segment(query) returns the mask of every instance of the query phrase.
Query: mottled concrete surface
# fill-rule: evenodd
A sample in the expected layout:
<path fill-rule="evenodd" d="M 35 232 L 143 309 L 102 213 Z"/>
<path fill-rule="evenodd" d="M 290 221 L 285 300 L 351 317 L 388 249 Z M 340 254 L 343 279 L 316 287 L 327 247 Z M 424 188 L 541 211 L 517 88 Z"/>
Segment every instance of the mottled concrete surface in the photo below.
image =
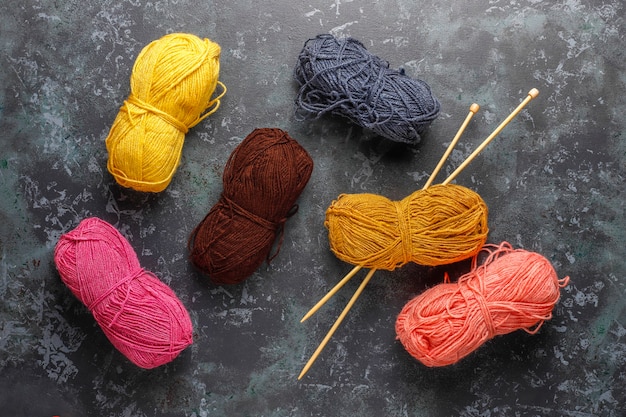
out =
<path fill-rule="evenodd" d="M 322 1 L 56 0 L 3 0 L 0 6 L 0 406 L 6 416 L 488 416 L 623 416 L 626 402 L 626 290 L 624 194 L 626 154 L 625 3 L 621 0 Z M 443 170 L 450 172 L 506 117 L 533 86 L 542 92 L 456 180 L 480 193 L 490 207 L 490 243 L 507 242 L 548 256 L 561 276 L 572 277 L 551 320 L 534 337 L 521 331 L 495 339 L 455 366 L 428 369 L 412 359 L 395 339 L 394 319 L 409 298 L 442 279 L 444 270 L 410 265 L 393 272 L 378 272 L 310 372 L 299 382 L 296 377 L 359 283 L 357 277 L 308 322 L 298 323 L 303 314 L 351 268 L 330 253 L 323 223 L 325 209 L 339 193 L 368 191 L 399 199 L 422 186 L 474 101 L 482 106 Z M 181 164 L 169 188 L 159 195 L 144 195 L 119 188 L 107 171 L 104 138 L 128 91 L 133 60 L 145 44 L 172 31 L 190 32 L 222 45 L 222 80 L 229 88 L 220 110 L 188 133 Z M 283 127 L 309 151 L 316 164 L 312 178 L 300 199 L 300 212 L 289 220 L 280 257 L 239 286 L 222 287 L 208 284 L 187 261 L 186 242 L 190 232 L 220 196 L 223 165 L 235 146 L 256 127 Z M 138 369 L 111 346 L 86 309 L 64 287 L 54 267 L 52 253 L 58 238 L 88 216 L 99 216 L 118 227 L 135 248 L 143 265 L 173 287 L 191 313 L 196 342 L 171 364 L 149 371 Z M 396 145 L 335 118 L 304 122 L 294 119 L 295 87 L 291 73 L 305 39 L 328 32 L 360 39 L 371 51 L 431 85 L 442 104 L 442 112 L 419 146 Z"/>

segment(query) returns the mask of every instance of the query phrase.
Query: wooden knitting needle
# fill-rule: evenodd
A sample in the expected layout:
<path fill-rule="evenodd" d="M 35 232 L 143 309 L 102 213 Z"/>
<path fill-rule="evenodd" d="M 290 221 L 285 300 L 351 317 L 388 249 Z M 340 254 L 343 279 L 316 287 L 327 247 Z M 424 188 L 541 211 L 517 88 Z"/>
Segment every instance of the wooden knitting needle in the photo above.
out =
<path fill-rule="evenodd" d="M 300 379 L 306 374 L 352 307 L 374 274 L 377 269 L 371 269 L 350 300 L 327 334 L 309 360 L 299 375 L 298 379 Z M 441 159 L 438 165 L 432 173 L 423 189 L 428 188 L 431 184 L 445 161 L 458 141 L 472 117 L 480 108 L 479 104 L 473 103 L 470 107 L 469 113 Z M 363 266 L 357 265 L 320 300 L 314 307 L 309 310 L 301 320 L 303 322 L 313 315 L 317 311 L 351 279 Z"/>
<path fill-rule="evenodd" d="M 465 161 L 441 184 L 445 185 L 448 184 L 489 144 L 500 132 L 530 101 L 538 96 L 539 92 L 535 87 L 529 91 L 527 96 L 509 116 L 497 127 L 489 137 L 485 139 Z"/>
<path fill-rule="evenodd" d="M 428 188 L 431 184 L 449 155 L 458 141 L 473 116 L 480 108 L 479 104 L 473 103 L 470 107 L 469 112 L 465 120 L 461 126 L 436 167 L 431 174 L 423 189 Z M 313 315 L 316 312 L 358 272 L 363 266 L 357 265 L 332 289 L 313 307 L 309 310 L 301 320 L 303 322 Z"/>
<path fill-rule="evenodd" d="M 425 184 L 423 188 L 424 190 L 428 188 L 432 183 L 435 178 L 439 172 L 444 163 L 452 151 L 473 116 L 480 108 L 479 104 L 473 103 L 470 107 L 469 112 L 466 118 L 453 139 L 449 145 L 446 151 L 441 158 L 438 164 L 433 171 L 430 176 L 428 180 Z"/>
<path fill-rule="evenodd" d="M 327 334 L 309 360 L 302 370 L 297 379 L 301 379 L 308 371 L 315 361 L 330 339 L 339 326 L 354 304 L 375 272 L 375 269 L 371 269 L 350 300 Z"/>
<path fill-rule="evenodd" d="M 298 379 L 300 379 L 306 374 L 343 320 L 358 298 L 377 269 L 371 269 L 327 334 L 309 360 L 299 375 Z M 536 97 L 539 93 L 538 89 L 533 88 L 522 102 L 496 129 L 442 184 L 447 184 L 455 178 L 491 141 L 522 109 L 526 104 Z M 479 110 L 479 106 L 474 103 L 470 107 L 470 112 L 446 151 L 439 164 L 432 173 L 423 189 L 428 188 L 431 184 L 439 170 L 475 113 Z M 316 311 L 350 279 L 362 268 L 360 266 L 356 266 L 308 313 L 301 321 L 309 317 Z"/>

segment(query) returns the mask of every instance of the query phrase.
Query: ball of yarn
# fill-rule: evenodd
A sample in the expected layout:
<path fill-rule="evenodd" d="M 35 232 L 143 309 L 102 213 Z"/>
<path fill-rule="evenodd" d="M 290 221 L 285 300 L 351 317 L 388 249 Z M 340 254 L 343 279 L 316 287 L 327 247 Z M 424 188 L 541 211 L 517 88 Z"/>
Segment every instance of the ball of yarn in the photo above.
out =
<path fill-rule="evenodd" d="M 340 260 L 373 269 L 393 270 L 410 262 L 428 266 L 444 265 L 470 258 L 480 251 L 486 240 L 488 232 L 488 209 L 482 198 L 470 189 L 454 184 L 432 186 L 416 191 L 398 202 L 376 194 L 342 194 L 327 208 L 325 225 L 329 232 L 330 248 Z"/>
<path fill-rule="evenodd" d="M 345 117 L 354 123 L 392 141 L 414 144 L 421 140 L 420 136 L 439 114 L 440 104 L 424 81 L 411 78 L 402 71 L 389 68 L 389 63 L 369 53 L 362 43 L 352 38 L 336 38 L 328 34 L 322 34 L 306 42 L 298 57 L 298 61 L 294 71 L 294 77 L 299 86 L 296 102 L 297 114 L 302 115 L 311 115 L 317 118 L 327 113 Z"/>
<path fill-rule="evenodd" d="M 408 302 L 397 317 L 396 326 L 397 337 L 409 353 L 426 366 L 433 367 L 454 364 L 477 349 L 488 340 L 496 336 L 510 333 L 522 329 L 532 334 L 536 333 L 544 322 L 552 317 L 552 311 L 560 296 L 560 289 L 569 283 L 569 277 L 560 280 L 550 262 L 539 254 L 519 249 L 515 250 L 506 241 L 497 247 L 491 246 L 487 248 L 490 254 L 484 263 L 478 267 L 474 264 L 471 271 L 463 276 L 455 283 L 443 283 L 429 289 Z"/>
<path fill-rule="evenodd" d="M 185 135 L 189 129 L 217 110 L 226 89 L 218 80 L 219 72 L 220 45 L 207 39 L 201 39 L 191 34 L 173 33 L 152 42 L 141 51 L 135 62 L 130 80 L 130 95 L 121 108 L 106 139 L 106 145 L 109 156 L 107 166 L 109 171 L 120 185 L 144 192 L 160 192 L 168 186 L 179 164 Z M 224 90 L 218 97 L 211 99 L 218 82 Z"/>
<path fill-rule="evenodd" d="M 265 260 L 269 261 L 279 253 L 280 241 L 275 254 L 270 256 L 274 241 L 279 235 L 282 242 L 284 224 L 297 210 L 296 201 L 306 185 L 312 173 L 313 162 L 306 150 L 286 132 L 276 128 L 259 128 L 250 133 L 229 157 L 223 173 L 223 190 L 218 201 L 193 231 L 189 241 L 190 259 L 195 266 L 210 277 L 215 284 L 233 284 L 241 282 L 251 275 Z"/>
<path fill-rule="evenodd" d="M 54 259 L 62 280 L 76 297 L 89 309 L 111 343 L 132 362 L 142 368 L 150 369 L 170 362 L 192 343 L 192 325 L 188 312 L 172 290 L 155 276 L 141 267 L 135 253 L 127 240 L 110 224 L 97 218 L 89 218 L 82 221 L 74 230 L 62 235 L 55 249 Z"/>

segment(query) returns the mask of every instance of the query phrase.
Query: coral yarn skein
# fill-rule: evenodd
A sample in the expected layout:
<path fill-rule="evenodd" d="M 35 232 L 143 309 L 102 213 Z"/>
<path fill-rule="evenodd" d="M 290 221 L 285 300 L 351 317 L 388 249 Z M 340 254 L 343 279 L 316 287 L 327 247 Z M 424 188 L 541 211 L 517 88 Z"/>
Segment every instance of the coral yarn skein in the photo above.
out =
<path fill-rule="evenodd" d="M 169 286 L 160 281 L 156 276 L 142 268 L 135 253 L 127 240 L 109 223 L 94 217 L 83 220 L 75 229 L 61 236 L 55 248 L 54 259 L 62 280 L 71 291 L 90 311 L 111 343 L 132 362 L 140 367 L 149 369 L 171 362 L 192 342 L 192 324 L 187 310 Z"/>
<path fill-rule="evenodd" d="M 181 159 L 183 143 L 188 130 L 217 110 L 226 88 L 218 80 L 220 65 L 220 46 L 214 42 L 186 33 L 172 33 L 152 42 L 142 50 L 135 61 L 130 80 L 130 95 L 121 107 L 106 139 L 106 145 L 109 156 L 107 168 L 120 185 L 144 192 L 161 192 L 169 185 Z M 219 96 L 212 98 L 219 83 L 223 90 Z"/>
<path fill-rule="evenodd" d="M 478 349 L 482 344 L 498 335 L 504 335 L 521 329 L 531 334 L 536 333 L 545 321 L 552 318 L 552 312 L 560 296 L 560 289 L 568 284 L 569 277 L 559 279 L 553 267 L 546 258 L 537 253 L 512 248 L 506 241 L 498 246 L 490 245 L 486 247 L 489 255 L 482 265 L 476 267 L 476 257 L 471 271 L 464 275 L 455 283 L 442 283 L 427 290 L 409 301 L 398 315 L 395 326 L 397 337 L 410 355 L 425 365 L 431 367 L 451 365 Z"/>

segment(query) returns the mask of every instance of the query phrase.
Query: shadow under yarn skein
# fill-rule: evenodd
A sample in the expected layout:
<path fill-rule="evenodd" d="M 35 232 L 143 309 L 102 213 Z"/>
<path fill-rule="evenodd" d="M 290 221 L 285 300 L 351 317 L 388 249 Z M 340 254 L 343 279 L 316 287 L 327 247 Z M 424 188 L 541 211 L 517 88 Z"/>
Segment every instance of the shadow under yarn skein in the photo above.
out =
<path fill-rule="evenodd" d="M 550 262 L 540 254 L 519 249 L 515 250 L 506 241 L 498 246 L 489 245 L 484 248 L 490 254 L 482 265 L 478 266 L 474 257 L 471 271 L 459 278 L 456 283 L 443 283 L 430 288 L 407 303 L 397 318 L 395 326 L 397 337 L 410 355 L 425 365 L 431 367 L 451 365 L 473 352 L 489 339 L 522 329 L 531 334 L 536 333 L 544 322 L 552 317 L 552 311 L 560 296 L 560 289 L 568 284 L 569 276 L 560 280 Z"/>
<path fill-rule="evenodd" d="M 294 71 L 294 79 L 300 85 L 296 100 L 297 115 L 312 115 L 316 118 L 328 113 L 345 117 L 361 127 L 367 128 L 379 135 L 393 141 L 412 144 L 420 143 L 420 136 L 439 114 L 440 104 L 433 94 L 428 84 L 421 80 L 411 78 L 402 71 L 389 68 L 389 63 L 369 53 L 362 43 L 352 38 L 337 38 L 328 34 L 322 34 L 306 42 L 298 57 L 298 61 Z"/>
<path fill-rule="evenodd" d="M 281 241 L 274 255 L 269 255 L 276 237 L 282 238 L 283 228 L 287 219 L 297 211 L 296 201 L 311 177 L 313 162 L 306 150 L 286 132 L 275 128 L 259 128 L 250 133 L 229 157 L 223 173 L 223 191 L 219 200 L 193 231 L 189 241 L 190 259 L 195 266 L 207 274 L 215 284 L 236 284 L 246 279 L 267 259 L 268 263 L 279 252 Z"/>
<path fill-rule="evenodd" d="M 177 357 L 192 341 L 193 328 L 187 311 L 170 287 L 163 283 L 153 274 L 143 269 L 129 242 L 110 224 L 97 218 L 89 218 L 84 220 L 73 230 L 61 236 L 55 248 L 54 260 L 61 279 L 77 298 L 89 309 L 107 337 L 116 348 L 137 366 L 148 369 L 168 363 Z"/>
<path fill-rule="evenodd" d="M 219 108 L 220 100 L 226 90 L 224 85 L 218 81 L 219 71 L 220 45 L 207 39 L 201 39 L 192 34 L 172 33 L 152 42 L 143 49 L 136 59 L 130 81 L 131 93 L 120 109 L 105 141 L 109 156 L 107 168 L 120 185 L 144 192 L 161 192 L 168 186 L 180 162 L 185 133 Z M 222 88 L 221 95 L 211 99 L 218 83 Z"/>

